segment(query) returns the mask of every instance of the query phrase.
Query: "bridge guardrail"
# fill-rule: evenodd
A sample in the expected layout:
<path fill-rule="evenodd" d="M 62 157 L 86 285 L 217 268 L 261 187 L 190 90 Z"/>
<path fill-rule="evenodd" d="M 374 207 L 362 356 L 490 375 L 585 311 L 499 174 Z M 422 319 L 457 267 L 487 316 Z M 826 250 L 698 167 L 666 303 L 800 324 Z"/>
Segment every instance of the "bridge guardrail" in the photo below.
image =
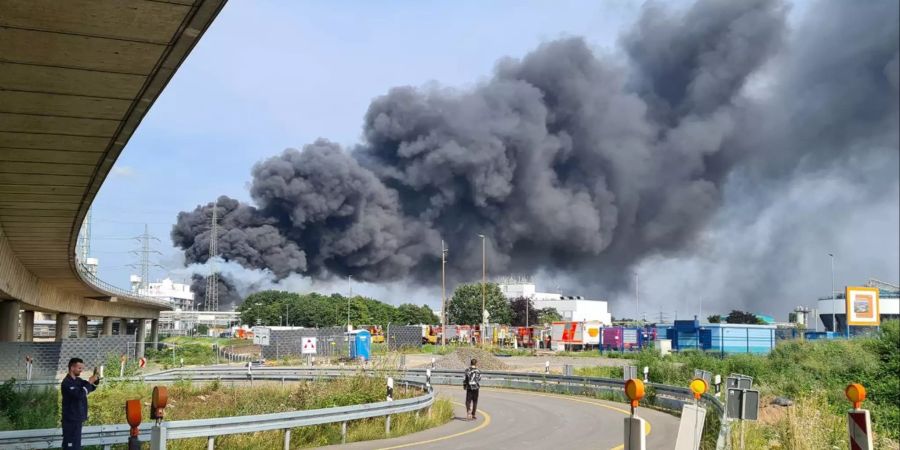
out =
<path fill-rule="evenodd" d="M 423 396 L 392 402 L 382 402 L 368 405 L 364 408 L 358 406 L 286 413 L 166 422 L 169 438 L 206 437 L 290 428 L 327 423 L 335 423 L 413 411 L 428 407 L 435 401 L 431 392 Z M 351 368 L 295 368 L 261 367 L 253 368 L 251 377 L 245 368 L 223 367 L 174 369 L 133 379 L 148 382 L 166 383 L 186 379 L 201 381 L 246 381 L 251 380 L 288 381 L 333 378 L 361 373 L 370 375 L 387 374 L 394 371 Z M 482 375 L 482 385 L 488 387 L 500 387 L 558 393 L 579 394 L 602 391 L 619 393 L 624 391 L 624 380 L 531 373 L 484 371 Z M 60 442 L 61 431 L 57 429 L 0 432 L 0 448 L 29 449 L 50 448 L 49 442 Z M 127 425 L 85 427 L 83 437 L 85 445 L 107 445 L 127 442 L 128 430 Z M 652 383 L 647 383 L 655 392 L 657 401 L 675 409 L 686 403 L 694 403 L 693 393 L 688 388 Z M 706 393 L 701 400 L 707 407 L 712 408 L 720 419 L 717 444 L 718 449 L 727 449 L 729 428 L 723 403 Z M 430 384 L 462 385 L 463 371 L 432 370 Z M 426 369 L 406 369 L 397 380 L 417 388 L 424 388 L 426 380 Z M 147 429 L 141 428 L 140 440 L 149 440 L 149 424 Z M 32 382 L 31 385 L 45 385 L 49 382 Z"/>
<path fill-rule="evenodd" d="M 96 288 L 107 293 L 139 300 L 145 303 L 150 303 L 156 305 L 171 307 L 171 303 L 149 296 L 143 295 L 120 288 L 100 279 L 97 275 L 91 272 L 79 261 L 76 264 L 76 271 L 83 280 Z"/>

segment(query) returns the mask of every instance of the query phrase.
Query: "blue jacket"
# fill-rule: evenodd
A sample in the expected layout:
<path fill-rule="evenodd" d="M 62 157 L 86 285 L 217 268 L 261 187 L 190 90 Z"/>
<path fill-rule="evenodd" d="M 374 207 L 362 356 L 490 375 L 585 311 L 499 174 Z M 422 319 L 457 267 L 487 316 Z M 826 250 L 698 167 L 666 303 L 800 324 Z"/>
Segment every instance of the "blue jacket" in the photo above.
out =
<path fill-rule="evenodd" d="M 88 403 L 87 398 L 88 394 L 96 389 L 96 386 L 85 380 L 80 378 L 73 378 L 67 374 L 61 383 L 62 407 L 62 422 L 83 422 L 87 420 L 88 416 Z"/>

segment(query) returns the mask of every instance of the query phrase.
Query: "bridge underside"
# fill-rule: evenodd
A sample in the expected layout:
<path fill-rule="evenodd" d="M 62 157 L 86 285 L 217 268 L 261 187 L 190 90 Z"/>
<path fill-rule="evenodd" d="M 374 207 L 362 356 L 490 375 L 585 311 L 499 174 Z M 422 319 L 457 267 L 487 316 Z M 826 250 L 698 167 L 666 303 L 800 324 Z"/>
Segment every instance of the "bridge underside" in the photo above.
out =
<path fill-rule="evenodd" d="M 0 0 L 0 191 L 0 342 L 18 334 L 8 330 L 13 309 L 17 324 L 20 310 L 53 312 L 81 316 L 153 319 L 167 306 L 96 285 L 81 269 L 75 254 L 78 233 L 92 201 L 138 124 L 224 4 L 224 0 L 169 0 L 165 2 L 144 0 Z"/>

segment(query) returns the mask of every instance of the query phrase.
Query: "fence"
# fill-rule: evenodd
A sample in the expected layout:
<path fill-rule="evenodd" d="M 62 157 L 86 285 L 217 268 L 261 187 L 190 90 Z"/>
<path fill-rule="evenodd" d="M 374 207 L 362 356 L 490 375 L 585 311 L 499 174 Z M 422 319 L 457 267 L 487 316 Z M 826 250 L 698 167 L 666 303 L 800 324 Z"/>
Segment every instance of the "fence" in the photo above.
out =
<path fill-rule="evenodd" d="M 87 367 L 97 366 L 104 363 L 110 354 L 120 355 L 127 352 L 127 346 L 135 340 L 133 335 L 117 335 L 115 336 L 103 336 L 96 338 L 71 338 L 55 342 L 0 342 L 0 373 L 0 381 L 12 378 L 21 379 L 26 379 L 26 368 L 25 357 L 30 356 L 33 360 L 32 379 L 54 379 L 58 374 L 66 371 L 68 360 L 73 357 L 83 358 Z"/>
<path fill-rule="evenodd" d="M 423 332 L 422 327 L 417 325 L 405 326 L 401 326 L 388 324 L 385 330 L 385 340 L 387 347 L 391 350 L 414 347 L 418 348 L 422 346 L 423 342 Z"/>

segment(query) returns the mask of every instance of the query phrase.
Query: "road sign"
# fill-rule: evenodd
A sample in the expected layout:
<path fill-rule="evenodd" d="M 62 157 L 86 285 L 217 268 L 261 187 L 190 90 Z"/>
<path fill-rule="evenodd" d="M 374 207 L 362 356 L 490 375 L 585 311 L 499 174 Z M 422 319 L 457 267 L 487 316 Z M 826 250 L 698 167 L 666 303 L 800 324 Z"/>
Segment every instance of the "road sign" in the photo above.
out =
<path fill-rule="evenodd" d="M 755 390 L 737 389 L 728 389 L 728 394 L 726 406 L 726 416 L 731 419 L 750 420 L 757 420 L 759 407 L 759 391 Z"/>
<path fill-rule="evenodd" d="M 632 366 L 628 365 L 630 366 L 623 366 L 623 379 L 626 381 L 634 378 L 638 378 L 638 371 L 636 366 Z"/>
<path fill-rule="evenodd" d="M 694 379 L 702 379 L 706 381 L 707 385 L 710 385 L 712 380 L 712 376 L 711 372 L 703 370 L 698 369 L 694 369 Z"/>
<path fill-rule="evenodd" d="M 139 366 L 140 368 L 144 368 L 146 364 L 146 358 L 142 357 L 139 360 Z"/>
<path fill-rule="evenodd" d="M 253 327 L 254 337 L 254 344 L 264 346 L 270 346 L 270 329 L 266 327 Z"/>
<path fill-rule="evenodd" d="M 317 337 L 302 337 L 302 345 L 301 354 L 317 354 Z"/>

